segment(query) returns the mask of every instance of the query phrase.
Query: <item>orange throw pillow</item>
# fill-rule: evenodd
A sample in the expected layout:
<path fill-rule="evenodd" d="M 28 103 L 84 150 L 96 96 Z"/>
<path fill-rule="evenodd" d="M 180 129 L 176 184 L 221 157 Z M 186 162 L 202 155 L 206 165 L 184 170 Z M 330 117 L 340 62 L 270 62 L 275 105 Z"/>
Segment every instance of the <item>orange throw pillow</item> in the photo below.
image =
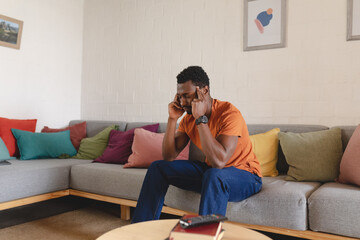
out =
<path fill-rule="evenodd" d="M 129 156 L 128 161 L 124 166 L 124 168 L 129 168 L 134 167 L 145 168 L 149 167 L 151 163 L 157 160 L 163 160 L 162 153 L 162 143 L 165 133 L 156 133 L 143 129 L 139 128 L 135 130 L 134 140 L 132 146 L 132 151 L 133 153 Z M 189 143 L 187 145 L 175 160 L 188 160 L 189 156 Z"/>
<path fill-rule="evenodd" d="M 70 130 L 70 138 L 73 145 L 78 152 L 78 148 L 79 150 L 81 140 L 86 137 L 87 132 L 86 131 L 86 121 L 85 121 L 81 123 L 75 124 L 66 128 L 58 129 L 53 129 L 46 126 L 41 130 L 41 132 L 46 133 L 60 132 L 63 131 Z"/>
<path fill-rule="evenodd" d="M 350 139 L 345 150 L 342 158 L 340 164 L 340 172 L 338 180 L 338 182 L 343 183 L 354 184 L 360 186 L 360 125 L 358 125 Z"/>
<path fill-rule="evenodd" d="M 0 136 L 8 149 L 10 156 L 15 157 L 19 156 L 19 152 L 18 148 L 16 144 L 16 140 L 13 135 L 11 131 L 11 128 L 22 130 L 26 131 L 35 132 L 36 128 L 37 119 L 12 119 L 4 118 L 0 117 Z"/>

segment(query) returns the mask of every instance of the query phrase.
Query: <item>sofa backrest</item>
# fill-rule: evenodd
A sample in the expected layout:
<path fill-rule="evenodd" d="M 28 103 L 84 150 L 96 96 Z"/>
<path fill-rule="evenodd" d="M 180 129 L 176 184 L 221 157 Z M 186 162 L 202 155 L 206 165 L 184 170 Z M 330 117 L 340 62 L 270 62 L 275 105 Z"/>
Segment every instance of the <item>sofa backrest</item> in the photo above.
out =
<path fill-rule="evenodd" d="M 87 137 L 92 137 L 94 136 L 103 130 L 107 127 L 114 124 L 118 125 L 120 131 L 125 131 L 127 122 L 121 121 L 109 121 L 91 120 L 71 120 L 69 124 L 70 126 L 76 124 L 86 121 L 87 122 L 86 127 L 87 125 Z"/>
<path fill-rule="evenodd" d="M 126 131 L 131 129 L 147 125 L 154 124 L 156 123 L 152 122 L 128 122 L 126 126 Z M 167 123 L 158 123 L 160 124 L 159 126 L 158 133 L 164 133 L 166 130 Z"/>
<path fill-rule="evenodd" d="M 285 132 L 303 133 L 317 131 L 326 130 L 330 128 L 320 125 L 287 124 L 248 124 L 249 135 L 252 135 L 266 132 L 274 128 L 280 128 L 280 131 Z M 91 137 L 95 135 L 110 125 L 115 124 L 119 125 L 119 131 L 125 131 L 133 128 L 140 127 L 145 125 L 154 124 L 154 122 L 135 122 L 111 121 L 85 120 L 87 121 L 87 136 Z M 342 129 L 342 135 L 343 149 L 345 149 L 348 142 L 354 131 L 357 126 L 337 126 Z M 286 161 L 280 145 L 279 146 L 279 160 L 278 158 L 277 168 L 280 174 L 286 174 L 289 167 Z M 197 160 L 204 161 L 205 157 L 203 153 L 191 142 L 190 146 L 189 159 L 192 160 Z M 167 123 L 160 123 L 159 127 L 158 132 L 165 132 Z M 83 120 L 72 120 L 69 125 L 73 125 L 85 121 Z"/>

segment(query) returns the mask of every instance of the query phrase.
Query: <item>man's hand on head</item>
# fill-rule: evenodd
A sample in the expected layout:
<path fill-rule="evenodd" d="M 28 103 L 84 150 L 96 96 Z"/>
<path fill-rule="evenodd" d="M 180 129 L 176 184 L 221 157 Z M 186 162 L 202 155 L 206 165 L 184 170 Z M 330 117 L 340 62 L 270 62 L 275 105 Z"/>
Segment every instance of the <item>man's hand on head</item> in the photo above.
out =
<path fill-rule="evenodd" d="M 199 87 L 196 87 L 197 98 L 192 101 L 192 114 L 195 119 L 197 119 L 201 116 L 205 115 L 208 105 L 208 98 L 206 98 L 205 94 L 201 91 Z"/>
<path fill-rule="evenodd" d="M 179 100 L 178 96 L 176 93 L 174 100 L 171 102 L 170 102 L 168 106 L 169 118 L 176 120 L 182 116 L 185 111 L 184 110 L 181 106 Z"/>

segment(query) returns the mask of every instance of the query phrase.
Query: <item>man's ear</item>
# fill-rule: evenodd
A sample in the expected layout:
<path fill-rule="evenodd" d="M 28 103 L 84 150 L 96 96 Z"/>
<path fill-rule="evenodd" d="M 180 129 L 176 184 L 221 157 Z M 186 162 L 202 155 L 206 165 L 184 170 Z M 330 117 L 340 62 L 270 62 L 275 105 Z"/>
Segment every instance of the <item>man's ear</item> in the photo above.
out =
<path fill-rule="evenodd" d="M 209 93 L 209 86 L 206 86 L 201 89 L 204 95 L 208 95 Z"/>

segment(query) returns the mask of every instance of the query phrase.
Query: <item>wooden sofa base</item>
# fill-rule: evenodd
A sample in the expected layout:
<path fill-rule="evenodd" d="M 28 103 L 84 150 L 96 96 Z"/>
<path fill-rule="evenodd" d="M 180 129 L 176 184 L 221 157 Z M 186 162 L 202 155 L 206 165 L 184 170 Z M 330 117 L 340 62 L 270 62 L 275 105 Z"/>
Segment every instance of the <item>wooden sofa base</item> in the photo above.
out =
<path fill-rule="evenodd" d="M 52 199 L 66 196 L 70 195 L 70 191 L 68 188 L 67 190 L 63 190 L 55 192 L 43 194 L 25 198 L 20 199 L 6 202 L 0 203 L 0 211 L 3 210 L 12 208 L 25 205 L 43 201 Z"/>
<path fill-rule="evenodd" d="M 96 200 L 118 204 L 120 205 L 121 214 L 120 218 L 123 220 L 130 220 L 130 207 L 136 207 L 137 201 L 124 199 L 96 194 L 76 190 L 70 189 L 39 195 L 21 199 L 0 203 L 0 211 L 3 210 L 34 203 L 70 195 L 82 197 Z M 296 237 L 309 239 L 326 240 L 336 240 L 340 239 L 345 240 L 354 240 L 358 238 L 347 237 L 324 233 L 307 230 L 306 231 L 294 230 L 282 228 L 258 225 L 245 224 L 236 222 L 231 222 L 231 223 L 244 227 L 251 229 L 278 234 L 286 235 Z M 162 212 L 169 214 L 181 216 L 184 214 L 195 214 L 190 212 L 189 212 L 165 206 L 164 205 Z"/>

